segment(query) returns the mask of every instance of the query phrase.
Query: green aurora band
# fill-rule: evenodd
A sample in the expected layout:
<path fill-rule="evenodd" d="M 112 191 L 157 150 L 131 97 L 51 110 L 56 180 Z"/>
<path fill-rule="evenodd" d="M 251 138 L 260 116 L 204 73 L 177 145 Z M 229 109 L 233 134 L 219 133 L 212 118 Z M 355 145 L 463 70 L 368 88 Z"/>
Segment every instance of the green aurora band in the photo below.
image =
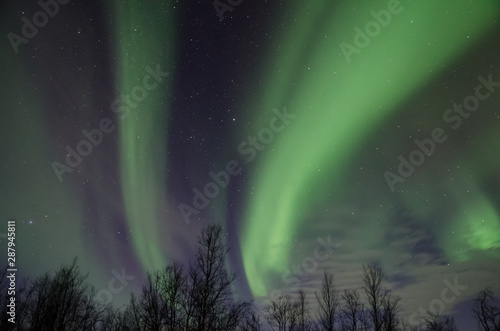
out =
<path fill-rule="evenodd" d="M 166 76 L 157 88 L 147 92 L 146 96 L 135 109 L 130 109 L 129 115 L 119 122 L 120 158 L 120 171 L 122 191 L 128 225 L 135 250 L 145 270 L 154 270 L 162 267 L 168 262 L 162 253 L 160 237 L 160 221 L 164 216 L 161 212 L 165 204 L 164 187 L 166 180 L 165 172 L 167 159 L 165 153 L 167 124 L 165 120 L 167 93 L 172 77 Z M 171 8 L 167 8 L 167 3 L 163 1 L 153 1 L 146 3 L 137 0 L 128 2 L 115 1 L 114 11 L 118 19 L 115 33 L 117 61 L 119 65 L 117 95 L 130 94 L 133 88 L 142 85 L 143 78 L 147 74 L 146 67 L 153 69 L 159 64 L 162 72 L 170 72 L 173 48 L 175 19 Z"/>
<path fill-rule="evenodd" d="M 351 56 L 352 61 L 348 64 L 339 46 L 342 41 L 353 45 L 354 27 L 364 28 L 367 21 L 374 20 L 369 11 L 386 9 L 386 2 L 380 2 L 375 7 L 371 1 L 358 1 L 354 12 L 352 2 L 345 1 L 337 8 L 328 0 L 300 3 L 292 11 L 279 50 L 269 55 L 269 65 L 259 104 L 252 105 L 254 132 L 263 128 L 272 108 L 290 104 L 288 112 L 297 116 L 281 135 L 272 142 L 272 153 L 267 149 L 258 156 L 259 167 L 252 174 L 253 194 L 248 197 L 241 241 L 241 249 L 246 276 L 254 296 L 266 296 L 271 277 L 289 268 L 291 240 L 307 220 L 300 216 L 312 211 L 318 198 L 324 196 L 326 188 L 333 184 L 324 182 L 326 172 L 335 181 L 341 181 L 346 161 L 356 152 L 351 149 L 354 142 L 373 132 L 379 123 L 392 113 L 397 111 L 397 107 L 440 72 L 442 65 L 454 61 L 465 51 L 474 46 L 474 41 L 466 36 L 484 36 L 493 26 L 489 23 L 499 14 L 499 3 L 492 1 L 401 1 L 403 10 L 392 18 L 390 23 L 360 52 Z M 490 220 L 491 235 L 468 224 L 468 216 L 460 218 L 461 226 L 456 237 L 467 236 L 468 249 L 483 249 L 500 246 L 498 239 L 492 238 L 491 233 L 498 233 L 498 216 L 491 206 L 474 201 L 476 211 Z M 456 244 L 445 245 L 449 258 L 466 259 L 468 254 L 453 253 Z M 298 82 L 293 87 L 289 82 Z M 470 13 L 466 18 L 464 12 Z"/>

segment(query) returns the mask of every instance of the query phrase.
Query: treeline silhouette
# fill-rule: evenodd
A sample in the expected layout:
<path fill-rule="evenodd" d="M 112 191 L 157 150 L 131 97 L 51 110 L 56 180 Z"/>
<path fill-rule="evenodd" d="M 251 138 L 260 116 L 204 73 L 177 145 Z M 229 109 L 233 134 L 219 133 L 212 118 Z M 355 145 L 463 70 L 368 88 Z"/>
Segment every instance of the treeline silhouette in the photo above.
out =
<path fill-rule="evenodd" d="M 311 308 L 302 289 L 295 296 L 283 295 L 271 301 L 262 311 L 252 302 L 239 300 L 232 289 L 235 275 L 228 272 L 225 266 L 228 251 L 222 237 L 222 226 L 212 225 L 203 230 L 197 241 L 195 259 L 186 267 L 177 263 L 147 274 L 147 281 L 139 295 L 132 294 L 129 303 L 119 309 L 111 303 L 106 304 L 98 298 L 96 289 L 87 282 L 87 275 L 81 274 L 76 257 L 71 265 L 64 265 L 52 275 L 48 273 L 33 280 L 17 283 L 15 324 L 8 321 L 7 292 L 9 285 L 6 267 L 0 274 L 1 330 L 30 330 L 37 331 L 60 330 L 176 330 L 199 331 L 228 330 L 248 331 L 271 330 L 287 331 L 346 330 L 354 331 L 361 330 L 389 331 L 396 330 L 456 330 L 455 322 L 451 316 L 441 316 L 429 311 L 421 325 L 413 326 L 399 317 L 401 299 L 383 286 L 384 276 L 382 269 L 375 265 L 363 265 L 362 288 L 338 291 L 332 274 L 325 272 L 322 279 L 321 288 L 315 294 L 315 310 Z M 500 331 L 500 309 L 494 305 L 494 295 L 491 289 L 487 288 L 478 293 L 475 299 L 472 314 L 476 318 L 478 330 Z"/>

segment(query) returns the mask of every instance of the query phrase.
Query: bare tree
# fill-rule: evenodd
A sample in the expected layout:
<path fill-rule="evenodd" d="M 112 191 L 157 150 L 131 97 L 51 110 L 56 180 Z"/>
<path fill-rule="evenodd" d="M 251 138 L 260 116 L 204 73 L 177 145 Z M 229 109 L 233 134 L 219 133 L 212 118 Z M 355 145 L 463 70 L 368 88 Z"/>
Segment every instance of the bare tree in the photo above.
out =
<path fill-rule="evenodd" d="M 140 330 L 139 326 L 135 323 L 132 312 L 129 307 L 121 310 L 116 308 L 111 305 L 108 305 L 102 315 L 102 318 L 96 326 L 95 330 L 106 331 L 135 331 Z"/>
<path fill-rule="evenodd" d="M 134 318 L 134 325 L 137 327 L 142 326 L 149 330 L 161 330 L 164 328 L 175 331 L 183 329 L 185 326 L 190 327 L 189 322 L 185 320 L 184 315 L 186 312 L 183 306 L 186 302 L 183 296 L 190 294 L 186 290 L 186 279 L 181 265 L 176 263 L 166 267 L 162 270 L 147 274 L 147 281 L 142 290 L 142 294 L 139 299 L 132 294 L 129 310 Z"/>
<path fill-rule="evenodd" d="M 432 312 L 428 310 L 427 312 L 428 316 L 426 318 L 426 331 L 459 331 L 455 324 L 453 317 L 448 315 L 440 315 Z"/>
<path fill-rule="evenodd" d="M 134 330 L 142 330 L 140 322 L 139 317 L 136 313 L 132 307 L 134 302 L 137 298 L 133 295 L 131 295 L 131 301 L 120 314 L 118 317 L 119 321 L 119 325 L 118 330 L 125 330 L 129 331 Z"/>
<path fill-rule="evenodd" d="M 474 300 L 473 313 L 474 316 L 477 320 L 482 329 L 486 331 L 500 331 L 500 309 L 493 305 L 494 294 L 491 288 L 487 287 L 479 292 Z"/>
<path fill-rule="evenodd" d="M 235 278 L 235 274 L 229 274 L 225 266 L 227 252 L 222 236 L 222 228 L 218 225 L 212 225 L 203 230 L 198 240 L 196 248 L 196 259 L 185 276 L 182 266 L 176 263 L 152 274 L 148 273 L 147 282 L 139 299 L 132 296 L 130 306 L 136 326 L 144 327 L 148 330 L 161 330 L 165 328 L 169 330 L 235 330 L 243 321 L 250 303 L 234 300 L 231 285 Z"/>
<path fill-rule="evenodd" d="M 262 323 L 259 314 L 256 313 L 253 309 L 249 308 L 246 313 L 239 328 L 239 331 L 260 331 L 262 328 Z"/>
<path fill-rule="evenodd" d="M 371 324 L 371 315 L 369 311 L 365 309 L 366 310 L 363 310 L 361 314 L 360 321 L 361 326 L 360 330 L 371 330 L 372 325 Z"/>
<path fill-rule="evenodd" d="M 400 302 L 401 298 L 398 296 L 394 296 L 387 290 L 385 296 L 383 303 L 383 329 L 386 331 L 395 331 L 400 323 L 398 316 L 398 314 L 400 307 Z"/>
<path fill-rule="evenodd" d="M 361 320 L 364 308 L 364 306 L 360 300 L 359 291 L 355 290 L 345 290 L 341 296 L 343 300 L 342 311 L 343 319 L 342 317 L 343 330 L 357 331 L 361 325 Z"/>
<path fill-rule="evenodd" d="M 240 302 L 235 302 L 232 295 L 231 285 L 235 279 L 235 275 L 228 272 L 225 265 L 226 256 L 228 252 L 222 238 L 222 227 L 219 225 L 212 225 L 203 230 L 197 244 L 195 264 L 190 267 L 190 285 L 192 290 L 189 294 L 193 304 L 194 329 L 201 331 L 206 330 L 214 330 L 216 326 L 222 323 L 228 323 L 226 314 L 232 311 L 234 316 L 238 315 L 238 317 L 248 303 Z"/>
<path fill-rule="evenodd" d="M 289 295 L 281 295 L 275 300 L 271 300 L 271 304 L 265 308 L 267 314 L 266 318 L 273 330 L 284 331 L 291 329 L 295 326 L 296 317 L 296 313 L 295 309 L 294 304 Z"/>
<path fill-rule="evenodd" d="M 334 275 L 329 273 L 325 271 L 321 287 L 321 291 L 319 295 L 315 291 L 315 295 L 319 306 L 318 319 L 319 326 L 324 330 L 329 331 L 333 331 L 335 326 L 336 321 L 338 312 L 339 302 L 338 294 L 334 282 Z"/>
<path fill-rule="evenodd" d="M 182 305 L 183 319 L 182 323 L 184 330 L 190 330 L 195 328 L 195 315 L 198 296 L 197 289 L 190 284 L 198 284 L 202 281 L 198 279 L 202 277 L 200 274 L 195 268 L 190 268 L 188 276 L 189 283 L 182 287 L 182 297 L 181 295 Z"/>
<path fill-rule="evenodd" d="M 102 311 L 98 307 L 94 299 L 96 292 L 94 288 L 86 282 L 87 275 L 82 275 L 77 264 L 77 259 L 75 258 L 70 266 L 62 266 L 52 278 L 48 273 L 40 277 L 33 282 L 27 294 L 28 323 L 31 330 L 66 330 L 91 329 L 99 321 Z"/>
<path fill-rule="evenodd" d="M 181 328 L 184 319 L 182 306 L 183 302 L 182 296 L 184 292 L 183 291 L 187 283 L 184 275 L 183 274 L 183 266 L 175 262 L 173 265 L 166 267 L 160 277 L 158 287 L 159 285 L 159 291 L 164 305 L 165 319 L 166 319 L 165 324 L 169 330 L 177 330 Z"/>
<path fill-rule="evenodd" d="M 281 295 L 275 300 L 271 300 L 271 304 L 265 307 L 266 319 L 273 329 L 281 330 L 306 331 L 311 329 L 311 324 L 309 312 L 309 306 L 306 300 L 305 292 L 303 290 L 299 290 L 297 299 L 293 299 L 288 295 Z"/>
<path fill-rule="evenodd" d="M 147 282 L 143 287 L 140 299 L 136 300 L 134 295 L 132 295 L 131 302 L 131 308 L 135 317 L 136 317 L 138 324 L 144 327 L 148 330 L 155 331 L 160 331 L 166 323 L 166 315 L 165 306 L 159 291 L 161 275 L 158 271 L 151 274 L 148 271 L 147 278 Z"/>
<path fill-rule="evenodd" d="M 386 299 L 386 291 L 382 287 L 382 282 L 384 275 L 381 268 L 375 265 L 363 265 L 363 272 L 362 279 L 364 284 L 363 288 L 368 304 L 370 311 L 369 311 L 373 328 L 376 331 L 381 331 L 383 326 L 383 306 Z"/>
<path fill-rule="evenodd" d="M 309 306 L 307 302 L 306 301 L 306 297 L 305 292 L 301 289 L 300 289 L 298 294 L 298 298 L 296 302 L 295 303 L 297 314 L 297 330 L 302 331 L 306 331 L 310 329 L 310 323 Z"/>
<path fill-rule="evenodd" d="M 219 307 L 224 310 L 214 312 L 217 314 L 212 317 L 211 321 L 213 321 L 211 324 L 212 328 L 210 330 L 230 331 L 237 330 L 238 327 L 244 324 L 244 320 L 247 313 L 248 309 L 250 309 L 250 303 L 236 301 L 228 303 L 224 306 Z"/>

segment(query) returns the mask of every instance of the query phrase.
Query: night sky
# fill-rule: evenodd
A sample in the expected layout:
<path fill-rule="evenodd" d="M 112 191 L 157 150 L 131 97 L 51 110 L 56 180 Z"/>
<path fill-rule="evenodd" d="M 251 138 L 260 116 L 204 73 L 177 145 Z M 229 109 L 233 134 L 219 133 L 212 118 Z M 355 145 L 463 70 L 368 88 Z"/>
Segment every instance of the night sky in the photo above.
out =
<path fill-rule="evenodd" d="M 500 43 L 500 1 L 433 0 L 371 1 L 249 1 L 208 1 L 62 1 L 45 9 L 52 15 L 40 15 L 43 6 L 33 1 L 3 1 L 0 7 L 1 46 L 0 181 L 0 244 L 6 252 L 7 219 L 15 219 L 18 274 L 31 278 L 71 262 L 75 255 L 97 289 L 106 288 L 110 279 L 123 270 L 134 278 L 112 300 L 117 306 L 127 302 L 130 292 L 141 289 L 146 272 L 176 261 L 187 264 L 193 256 L 196 239 L 202 228 L 215 222 L 223 225 L 230 251 L 227 267 L 238 275 L 235 288 L 242 297 L 262 303 L 271 296 L 304 288 L 312 303 L 324 269 L 334 273 L 339 289 L 361 287 L 362 263 L 378 263 L 387 275 L 387 286 L 402 297 L 402 315 L 408 318 L 440 297 L 447 284 L 459 284 L 455 299 L 444 304 L 446 313 L 454 314 L 460 330 L 470 330 L 470 299 L 484 286 L 492 286 L 498 297 L 500 289 Z"/>

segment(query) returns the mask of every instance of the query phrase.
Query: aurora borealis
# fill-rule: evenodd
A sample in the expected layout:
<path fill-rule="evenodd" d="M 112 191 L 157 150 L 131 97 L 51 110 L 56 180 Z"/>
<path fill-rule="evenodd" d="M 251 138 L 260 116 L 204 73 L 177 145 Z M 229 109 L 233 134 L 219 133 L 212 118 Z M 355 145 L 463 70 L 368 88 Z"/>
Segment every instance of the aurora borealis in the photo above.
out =
<path fill-rule="evenodd" d="M 344 1 L 234 2 L 222 21 L 210 1 L 116 1 L 58 3 L 58 10 L 34 36 L 13 49 L 8 33 L 23 35 L 23 17 L 30 18 L 44 7 L 34 2 L 4 2 L 1 6 L 3 89 L 4 106 L 1 113 L 0 216 L 3 223 L 14 217 L 18 222 L 18 268 L 28 277 L 53 269 L 77 256 L 97 288 L 106 287 L 113 270 L 125 269 L 137 278 L 114 299 L 119 304 L 140 288 L 146 271 L 192 257 L 192 246 L 202 226 L 216 222 L 223 224 L 230 252 L 227 264 L 238 275 L 238 293 L 261 302 L 277 289 L 285 293 L 292 288 L 288 276 L 294 273 L 313 298 L 324 269 L 334 272 L 339 289 L 358 286 L 361 263 L 378 262 L 389 277 L 389 286 L 403 298 L 406 317 L 436 298 L 445 280 L 457 279 L 468 288 L 445 309 L 465 326 L 471 317 L 463 315 L 473 294 L 486 284 L 500 292 L 500 177 L 498 173 L 500 105 L 500 1 L 474 1 Z M 430 140 L 438 127 L 446 136 L 404 180 L 389 186 L 384 173 L 398 174 L 399 156 L 407 160 L 419 141 Z M 337 244 L 335 250 L 311 272 L 295 272 L 316 250 L 318 239 L 329 237 Z M 193 202 L 208 184 L 213 193 L 202 207 Z M 83 134 L 102 128 L 103 119 L 110 130 L 100 136 Z M 82 156 L 77 167 L 67 164 L 73 152 Z M 187 222 L 181 208 L 192 208 Z M 473 96 L 480 101 L 469 111 Z"/>

